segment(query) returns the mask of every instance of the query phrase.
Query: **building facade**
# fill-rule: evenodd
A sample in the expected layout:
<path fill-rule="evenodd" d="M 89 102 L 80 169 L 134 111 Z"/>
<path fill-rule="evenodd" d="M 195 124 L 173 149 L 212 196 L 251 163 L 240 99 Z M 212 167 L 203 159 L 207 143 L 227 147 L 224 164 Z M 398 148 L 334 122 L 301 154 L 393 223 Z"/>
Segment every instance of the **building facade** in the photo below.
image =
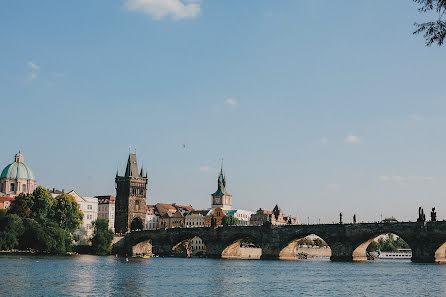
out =
<path fill-rule="evenodd" d="M 143 230 L 145 226 L 146 210 L 146 196 L 148 179 L 147 176 L 147 171 L 144 175 L 143 167 L 138 174 L 138 168 L 136 154 L 129 153 L 126 169 L 124 176 L 119 176 L 117 172 L 115 180 L 116 188 L 115 221 L 115 232 L 120 233 L 126 233 L 132 230 Z"/>
<path fill-rule="evenodd" d="M 145 229 L 148 230 L 156 230 L 160 228 L 160 216 L 155 206 L 153 205 L 147 205 L 146 220 L 146 224 Z"/>
<path fill-rule="evenodd" d="M 29 194 L 33 192 L 36 188 L 36 182 L 33 171 L 24 163 L 24 157 L 20 151 L 14 156 L 14 161 L 5 167 L 2 171 L 0 177 L 0 195 L 3 196 L 14 197 L 22 193 Z"/>
<path fill-rule="evenodd" d="M 213 209 L 220 208 L 223 210 L 231 210 L 232 208 L 232 200 L 231 202 L 232 196 L 227 192 L 226 187 L 226 178 L 223 172 L 223 168 L 221 168 L 220 174 L 218 178 L 217 185 L 218 187 L 216 191 L 211 196 L 211 208 Z"/>
<path fill-rule="evenodd" d="M 224 225 L 223 224 L 223 219 L 226 215 L 224 210 L 222 208 L 218 207 L 214 209 L 211 209 L 205 218 L 205 221 L 206 227 L 215 226 L 215 227 Z"/>
<path fill-rule="evenodd" d="M 93 223 L 98 217 L 98 198 L 92 197 L 85 197 L 73 190 L 67 193 L 68 194 L 75 198 L 76 201 L 79 205 L 80 210 L 82 211 L 84 215 L 82 223 L 76 231 L 75 234 L 77 244 L 82 245 L 89 245 L 94 232 Z"/>
<path fill-rule="evenodd" d="M 276 204 L 272 211 L 267 211 L 260 208 L 256 213 L 251 215 L 250 225 L 258 226 L 263 225 L 266 221 L 274 225 L 293 225 L 298 224 L 298 219 L 290 216 L 286 216 L 277 204 Z"/>
<path fill-rule="evenodd" d="M 15 199 L 11 197 L 0 196 L 0 209 L 9 209 L 9 208 L 11 204 Z"/>
<path fill-rule="evenodd" d="M 96 196 L 94 197 L 98 199 L 98 218 L 109 220 L 108 221 L 109 230 L 110 228 L 114 233 L 115 215 L 115 197 L 111 195 L 106 195 L 108 196 Z"/>
<path fill-rule="evenodd" d="M 249 226 L 250 224 L 251 215 L 254 213 L 251 211 L 238 209 L 236 210 L 224 211 L 227 216 L 233 216 L 233 217 L 238 219 L 238 226 Z"/>
<path fill-rule="evenodd" d="M 200 237 L 194 237 L 189 241 L 188 248 L 190 253 L 189 254 L 193 256 L 197 256 L 206 252 L 206 248 L 205 244 Z"/>
<path fill-rule="evenodd" d="M 209 212 L 209 210 L 196 210 L 189 212 L 185 217 L 185 227 L 188 228 L 205 227 L 206 225 L 206 219 L 205 221 L 206 216 Z"/>

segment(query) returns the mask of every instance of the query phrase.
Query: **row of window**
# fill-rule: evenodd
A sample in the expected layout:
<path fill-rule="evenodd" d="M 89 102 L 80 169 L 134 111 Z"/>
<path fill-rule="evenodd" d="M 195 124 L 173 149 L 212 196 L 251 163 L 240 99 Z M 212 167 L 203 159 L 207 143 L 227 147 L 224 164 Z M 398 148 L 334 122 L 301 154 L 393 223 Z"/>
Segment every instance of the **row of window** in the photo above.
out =
<path fill-rule="evenodd" d="M 14 183 L 10 183 L 9 185 L 10 190 L 8 191 L 12 192 L 15 192 L 16 190 L 16 184 Z M 22 189 L 21 191 L 23 192 L 27 192 L 27 186 L 26 184 L 22 184 Z M 4 189 L 4 184 L 2 184 L 4 183 L 0 184 L 0 192 L 5 192 Z M 30 187 L 30 190 L 32 190 L 32 187 Z"/>

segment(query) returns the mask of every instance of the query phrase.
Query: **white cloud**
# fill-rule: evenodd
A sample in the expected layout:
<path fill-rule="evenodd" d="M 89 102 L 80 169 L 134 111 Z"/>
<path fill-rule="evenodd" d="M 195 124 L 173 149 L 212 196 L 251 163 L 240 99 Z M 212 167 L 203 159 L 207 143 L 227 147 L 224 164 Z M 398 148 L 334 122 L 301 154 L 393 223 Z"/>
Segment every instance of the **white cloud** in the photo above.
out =
<path fill-rule="evenodd" d="M 198 16 L 200 12 L 201 8 L 200 4 L 201 0 L 125 0 L 125 7 L 130 11 L 134 11 L 141 12 L 145 14 L 150 15 L 153 19 L 158 20 L 169 16 L 175 19 L 193 18 Z"/>
<path fill-rule="evenodd" d="M 32 80 L 36 79 L 37 78 L 37 74 L 35 73 L 30 73 L 29 75 L 29 79 Z"/>
<path fill-rule="evenodd" d="M 358 143 L 360 142 L 360 138 L 357 136 L 355 136 L 351 134 L 345 138 L 345 142 L 350 143 Z"/>
<path fill-rule="evenodd" d="M 201 166 L 200 165 L 199 170 L 203 172 L 207 172 L 211 170 L 212 169 L 208 166 Z"/>
<path fill-rule="evenodd" d="M 319 142 L 322 144 L 327 144 L 328 142 L 328 138 L 324 137 L 320 138 Z"/>
<path fill-rule="evenodd" d="M 424 176 L 402 176 L 396 175 L 394 176 L 379 176 L 379 180 L 386 183 L 395 183 L 402 184 L 400 183 L 419 182 L 425 182 L 432 181 L 434 177 Z"/>
<path fill-rule="evenodd" d="M 225 102 L 226 104 L 235 105 L 237 104 L 237 101 L 235 99 L 231 98 L 227 98 L 226 100 L 225 98 Z"/>
<path fill-rule="evenodd" d="M 40 66 L 39 66 L 33 62 L 31 61 L 29 61 L 28 64 L 29 67 L 34 70 L 38 70 L 36 71 L 40 70 Z"/>
<path fill-rule="evenodd" d="M 416 120 L 422 120 L 423 118 L 424 117 L 418 114 L 410 114 L 408 115 L 409 119 Z"/>

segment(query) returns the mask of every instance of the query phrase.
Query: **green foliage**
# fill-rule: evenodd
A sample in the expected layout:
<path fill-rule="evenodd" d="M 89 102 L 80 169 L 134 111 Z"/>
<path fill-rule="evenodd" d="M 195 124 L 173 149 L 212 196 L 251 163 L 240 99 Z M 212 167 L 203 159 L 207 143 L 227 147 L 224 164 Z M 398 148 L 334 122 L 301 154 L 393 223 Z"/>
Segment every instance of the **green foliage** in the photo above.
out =
<path fill-rule="evenodd" d="M 14 201 L 12 201 L 11 205 L 8 211 L 9 213 L 18 215 L 20 217 L 24 218 L 28 218 L 30 215 L 30 210 L 31 200 L 30 195 L 28 195 L 21 193 L 16 197 Z"/>
<path fill-rule="evenodd" d="M 395 238 L 394 234 L 387 234 L 387 238 L 382 238 L 384 237 L 379 238 L 378 241 L 373 240 L 367 248 L 367 251 L 370 252 L 376 251 L 378 250 L 388 252 L 393 252 L 398 250 L 399 249 L 406 249 L 410 248 L 408 244 L 400 237 Z"/>
<path fill-rule="evenodd" d="M 67 194 L 63 193 L 55 198 L 55 202 L 53 205 L 53 210 L 52 210 L 54 222 L 56 222 L 59 226 L 61 228 L 71 233 L 72 233 L 81 225 L 82 221 L 84 215 L 80 209 L 78 204 L 75 199 L 71 196 Z"/>
<path fill-rule="evenodd" d="M 93 223 L 94 229 L 94 234 L 91 240 L 93 252 L 98 255 L 105 255 L 110 254 L 111 248 L 111 244 L 114 236 L 114 232 L 108 228 L 108 220 L 104 219 L 98 219 Z"/>
<path fill-rule="evenodd" d="M 222 221 L 222 225 L 224 226 L 228 226 L 239 225 L 240 223 L 239 219 L 231 215 L 232 216 L 227 216 L 223 217 Z"/>
<path fill-rule="evenodd" d="M 19 249 L 32 249 L 36 250 L 45 251 L 47 246 L 46 243 L 46 237 L 44 227 L 38 223 L 34 220 L 26 217 L 23 221 L 24 228 L 24 232 L 20 238 L 19 242 Z"/>
<path fill-rule="evenodd" d="M 429 46 L 436 43 L 440 46 L 442 45 L 446 36 L 446 22 L 443 18 L 446 14 L 446 0 L 413 0 L 421 6 L 418 10 L 422 13 L 432 13 L 436 18 L 435 20 L 419 24 L 417 23 L 413 24 L 418 28 L 412 33 L 415 34 L 423 33 L 423 36 L 426 40 L 426 45 Z"/>
<path fill-rule="evenodd" d="M 53 215 L 53 209 L 54 199 L 49 193 L 46 189 L 40 186 L 30 195 L 30 218 L 34 219 L 39 223 L 44 225 L 52 219 Z"/>
<path fill-rule="evenodd" d="M 21 249 L 32 249 L 40 251 L 61 254 L 72 250 L 73 235 L 75 231 L 81 223 L 83 218 L 83 213 L 80 211 L 79 206 L 73 197 L 64 193 L 54 199 L 45 188 L 40 186 L 30 195 L 18 195 L 7 214 L 3 211 L 0 215 L 0 249 L 11 249 L 19 247 Z"/>
<path fill-rule="evenodd" d="M 62 254 L 70 250 L 71 250 L 71 238 L 70 234 L 63 229 L 59 227 L 56 223 L 51 223 L 46 226 L 44 230 L 45 238 L 46 251 L 57 254 Z M 68 242 L 68 247 L 67 245 Z"/>
<path fill-rule="evenodd" d="M 9 214 L 4 210 L 0 210 L 0 250 L 7 250 L 15 248 L 18 244 L 19 237 L 21 236 L 24 231 L 23 223 L 21 218 L 15 214 Z"/>

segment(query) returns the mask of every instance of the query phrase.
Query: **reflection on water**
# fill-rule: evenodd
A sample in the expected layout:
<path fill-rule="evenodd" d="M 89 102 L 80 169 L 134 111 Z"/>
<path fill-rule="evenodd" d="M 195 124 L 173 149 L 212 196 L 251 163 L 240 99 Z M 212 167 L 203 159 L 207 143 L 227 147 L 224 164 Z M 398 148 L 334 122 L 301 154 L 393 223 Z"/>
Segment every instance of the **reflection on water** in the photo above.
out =
<path fill-rule="evenodd" d="M 127 262 L 125 258 L 86 256 L 62 257 L 50 256 L 0 256 L 0 296 L 174 296 L 178 295 L 193 296 L 250 296 L 254 295 L 287 296 L 293 295 L 306 296 L 446 296 L 446 284 L 444 278 L 446 271 L 446 265 L 415 264 L 408 261 L 373 261 L 366 263 L 334 263 L 325 259 L 297 261 L 266 261 L 160 258 L 143 259 L 131 258 Z"/>

